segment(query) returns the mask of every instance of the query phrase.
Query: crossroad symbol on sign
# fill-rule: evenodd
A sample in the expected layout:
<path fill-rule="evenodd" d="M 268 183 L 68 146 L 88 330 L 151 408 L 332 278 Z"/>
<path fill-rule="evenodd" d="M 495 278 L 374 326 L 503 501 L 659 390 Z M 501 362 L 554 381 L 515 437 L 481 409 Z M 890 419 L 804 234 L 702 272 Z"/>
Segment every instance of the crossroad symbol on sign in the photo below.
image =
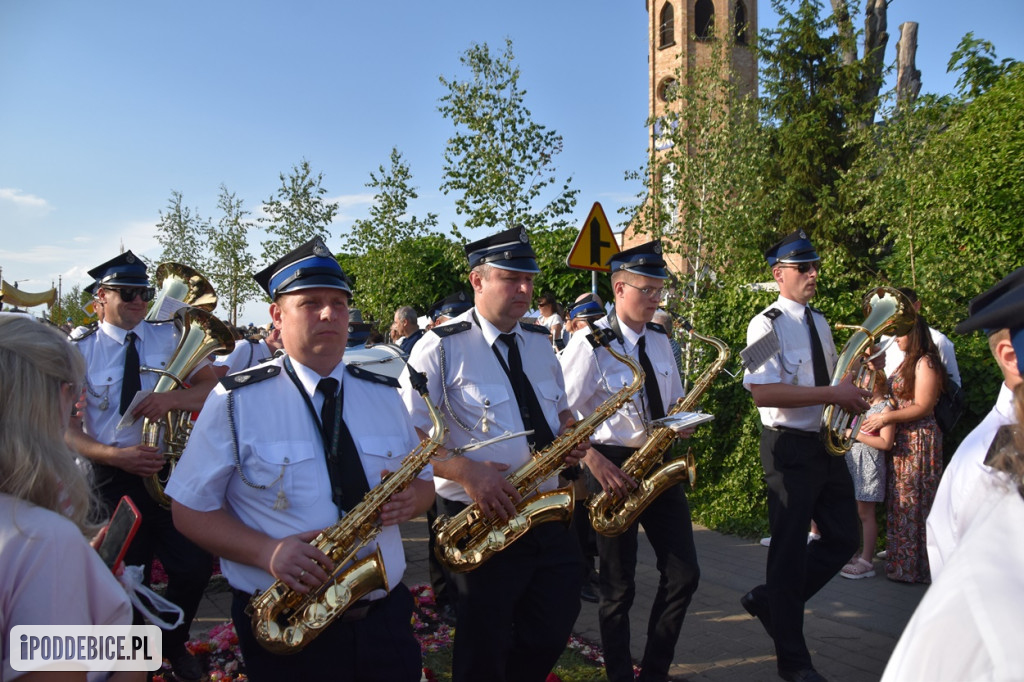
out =
<path fill-rule="evenodd" d="M 572 268 L 607 272 L 611 269 L 605 264 L 612 256 L 620 251 L 619 247 L 607 219 L 599 202 L 595 202 L 583 225 L 571 251 L 567 258 L 567 265 Z"/>

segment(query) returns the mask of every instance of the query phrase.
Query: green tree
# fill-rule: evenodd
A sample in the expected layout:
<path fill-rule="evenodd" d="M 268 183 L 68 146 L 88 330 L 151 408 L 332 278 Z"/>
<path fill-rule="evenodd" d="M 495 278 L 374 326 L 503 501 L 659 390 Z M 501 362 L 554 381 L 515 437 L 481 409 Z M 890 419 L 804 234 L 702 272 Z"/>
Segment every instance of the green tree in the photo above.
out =
<path fill-rule="evenodd" d="M 409 202 L 419 197 L 412 183 L 412 173 L 398 150 L 393 148 L 390 155 L 390 168 L 380 166 L 376 172 L 372 172 L 366 186 L 376 190 L 369 218 L 355 221 L 349 242 L 352 254 L 357 257 L 352 262 L 350 275 L 363 284 L 358 290 L 358 305 L 365 319 L 388 321 L 398 306 L 413 305 L 423 312 L 424 300 L 422 296 L 422 252 L 417 249 L 418 242 L 437 226 L 437 214 L 429 213 L 421 219 L 409 214 Z"/>
<path fill-rule="evenodd" d="M 960 95 L 968 99 L 973 99 L 988 90 L 1016 64 L 1016 60 L 1005 58 L 997 63 L 994 45 L 986 40 L 975 38 L 973 32 L 968 32 L 963 38 L 948 62 L 947 72 L 962 71 L 956 83 Z"/>
<path fill-rule="evenodd" d="M 171 197 L 165 210 L 159 213 L 160 220 L 156 226 L 156 238 L 162 249 L 158 262 L 177 262 L 203 272 L 205 265 L 202 236 L 209 227 L 209 219 L 202 218 L 197 209 L 192 209 L 184 205 L 182 193 L 172 189 Z"/>
<path fill-rule="evenodd" d="M 96 318 L 90 317 L 82 308 L 93 298 L 87 294 L 83 293 L 82 288 L 76 284 L 61 296 L 57 305 L 50 310 L 50 321 L 59 326 L 64 324 L 67 318 L 71 319 L 72 328 L 88 324 Z"/>
<path fill-rule="evenodd" d="M 571 188 L 571 177 L 558 186 L 553 159 L 563 148 L 562 136 L 535 122 L 525 103 L 526 90 L 519 86 L 520 70 L 515 66 L 511 40 L 506 40 L 505 52 L 494 56 L 487 44 L 473 44 L 459 59 L 470 73 L 466 80 L 439 78 L 447 93 L 440 98 L 439 111 L 455 125 L 455 132 L 449 139 L 444 155 L 442 191 L 461 193 L 455 203 L 457 215 L 465 216 L 463 228 L 507 229 L 521 223 L 532 232 L 538 229 L 564 227 L 575 204 L 578 190 Z M 542 198 L 551 187 L 557 190 L 554 196 L 546 200 Z M 452 225 L 457 237 L 459 227 Z"/>
<path fill-rule="evenodd" d="M 239 310 L 249 301 L 258 300 L 262 293 L 252 276 L 255 269 L 255 257 L 249 252 L 249 232 L 255 225 L 248 217 L 251 213 L 243 208 L 243 201 L 221 184 L 218 200 L 218 208 L 221 214 L 216 224 L 209 222 L 205 225 L 204 237 L 209 250 L 207 269 L 204 273 L 213 285 L 221 301 L 221 311 L 227 310 L 230 324 L 236 325 Z"/>
<path fill-rule="evenodd" d="M 281 184 L 276 193 L 264 202 L 263 209 L 267 215 L 258 219 L 269 238 L 261 243 L 263 250 L 263 266 L 269 265 L 309 239 L 319 236 L 329 243 L 329 228 L 338 211 L 336 204 L 325 201 L 326 190 L 322 185 L 323 173 L 313 173 L 310 163 L 304 159 L 294 167 L 289 175 L 279 174 Z"/>

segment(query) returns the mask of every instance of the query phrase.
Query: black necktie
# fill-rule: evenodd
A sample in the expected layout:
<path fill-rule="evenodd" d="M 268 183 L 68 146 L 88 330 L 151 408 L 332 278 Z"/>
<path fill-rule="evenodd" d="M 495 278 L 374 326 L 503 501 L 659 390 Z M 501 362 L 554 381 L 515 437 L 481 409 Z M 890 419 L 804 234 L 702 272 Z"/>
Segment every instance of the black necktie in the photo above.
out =
<path fill-rule="evenodd" d="M 653 366 L 645 350 L 646 342 L 646 336 L 641 336 L 638 341 L 638 358 L 645 375 L 645 391 L 652 419 L 658 419 L 666 416 L 660 391 L 657 381 L 657 376 L 654 371 Z"/>
<path fill-rule="evenodd" d="M 119 412 L 123 416 L 137 392 L 141 390 L 140 361 L 138 351 L 135 344 L 137 336 L 134 332 L 128 332 L 125 343 L 126 347 Z"/>
<path fill-rule="evenodd" d="M 527 381 L 523 368 L 522 359 L 514 333 L 500 334 L 499 338 L 508 347 L 508 366 L 502 365 L 508 376 L 519 408 L 525 430 L 534 430 L 533 434 L 527 437 L 529 443 L 537 450 L 541 450 L 554 440 L 554 436 L 551 431 L 535 393 Z M 501 355 L 495 347 L 495 352 L 501 361 Z"/>
<path fill-rule="evenodd" d="M 332 378 L 324 378 L 318 383 L 317 391 L 324 395 L 324 403 L 321 409 L 321 429 L 335 504 L 343 511 L 350 511 L 363 497 L 369 489 L 365 473 L 349 429 L 340 415 L 339 404 L 343 403 L 343 397 L 339 392 L 339 382 Z"/>
<path fill-rule="evenodd" d="M 805 321 L 809 329 L 810 341 L 815 382 L 815 386 L 824 386 L 830 384 L 830 376 L 825 359 L 822 345 L 809 307 L 805 307 Z"/>

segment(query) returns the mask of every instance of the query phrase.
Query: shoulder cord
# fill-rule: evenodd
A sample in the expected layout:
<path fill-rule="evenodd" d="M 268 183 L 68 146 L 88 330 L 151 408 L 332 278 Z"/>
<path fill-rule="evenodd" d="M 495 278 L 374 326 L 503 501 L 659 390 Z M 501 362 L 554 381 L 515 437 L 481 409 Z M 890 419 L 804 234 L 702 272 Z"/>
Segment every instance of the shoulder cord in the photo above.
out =
<path fill-rule="evenodd" d="M 441 338 L 439 344 L 439 369 L 444 407 L 457 425 L 463 430 L 471 433 L 475 428 L 469 426 L 462 421 L 455 412 L 450 403 L 447 387 L 446 374 L 446 358 L 444 338 Z"/>
<path fill-rule="evenodd" d="M 248 486 L 255 489 L 264 490 L 280 481 L 283 477 L 285 470 L 283 465 L 280 474 L 275 480 L 268 484 L 264 485 L 253 483 L 245 476 L 241 465 L 237 434 L 234 415 L 234 398 L 233 393 L 229 391 L 227 395 L 227 411 L 229 426 L 231 430 L 232 440 L 232 449 L 235 467 L 238 474 L 243 483 Z"/>
<path fill-rule="evenodd" d="M 780 367 L 788 374 L 796 378 L 800 367 L 797 365 L 790 366 L 785 359 L 784 344 L 784 335 L 779 334 L 775 326 L 775 319 L 770 319 L 770 324 L 779 342 L 779 357 Z M 813 314 L 812 316 L 812 323 L 813 321 Z"/>

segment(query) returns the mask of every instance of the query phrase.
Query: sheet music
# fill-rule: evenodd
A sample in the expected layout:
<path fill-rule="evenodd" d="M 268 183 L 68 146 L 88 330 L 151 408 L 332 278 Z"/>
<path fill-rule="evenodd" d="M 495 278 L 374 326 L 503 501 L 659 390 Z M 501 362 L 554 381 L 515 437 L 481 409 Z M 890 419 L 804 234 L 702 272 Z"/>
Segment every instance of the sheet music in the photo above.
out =
<path fill-rule="evenodd" d="M 116 427 L 117 431 L 130 427 L 135 423 L 136 419 L 133 415 L 134 411 L 141 402 L 154 391 L 148 389 L 138 391 L 125 411 Z"/>
<path fill-rule="evenodd" d="M 164 321 L 172 319 L 177 311 L 190 306 L 180 301 L 166 295 L 161 302 L 161 304 L 156 314 L 155 320 L 160 321 Z"/>
<path fill-rule="evenodd" d="M 749 345 L 740 352 L 741 362 L 742 369 L 753 372 L 759 369 L 770 359 L 780 351 L 780 347 L 779 340 L 773 328 L 760 339 Z"/>
<path fill-rule="evenodd" d="M 709 413 L 697 412 L 681 412 L 652 421 L 652 424 L 659 427 L 666 426 L 677 432 L 694 427 L 713 420 L 715 416 Z"/>

